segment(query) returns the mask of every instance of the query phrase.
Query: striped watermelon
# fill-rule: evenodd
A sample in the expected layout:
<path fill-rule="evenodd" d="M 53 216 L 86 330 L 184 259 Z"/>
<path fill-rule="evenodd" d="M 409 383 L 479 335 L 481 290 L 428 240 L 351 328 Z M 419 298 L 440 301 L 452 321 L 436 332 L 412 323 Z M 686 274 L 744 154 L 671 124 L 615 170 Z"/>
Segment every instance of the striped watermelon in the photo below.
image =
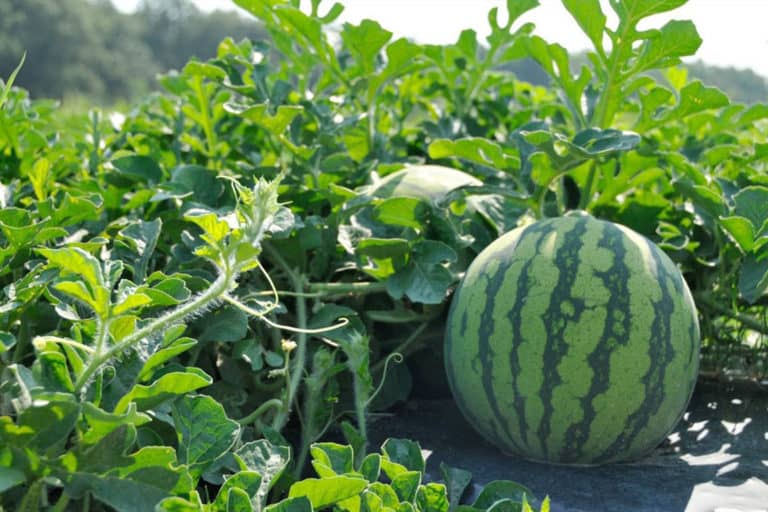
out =
<path fill-rule="evenodd" d="M 434 165 L 412 165 L 386 176 L 372 188 L 371 194 L 379 198 L 402 197 L 410 197 L 427 201 L 438 201 L 444 198 L 449 192 L 464 186 L 479 186 L 483 183 L 476 178 L 464 172 L 449 167 Z"/>
<path fill-rule="evenodd" d="M 677 424 L 688 403 L 697 377 L 700 339 L 696 309 L 684 279 L 672 261 L 649 240 L 623 226 L 585 216 L 569 216 L 541 221 L 509 232 L 487 247 L 471 264 L 451 304 L 445 342 L 445 363 L 451 390 L 463 414 L 483 436 L 503 450 L 535 460 L 571 464 L 592 465 L 639 458 L 657 446 Z"/>

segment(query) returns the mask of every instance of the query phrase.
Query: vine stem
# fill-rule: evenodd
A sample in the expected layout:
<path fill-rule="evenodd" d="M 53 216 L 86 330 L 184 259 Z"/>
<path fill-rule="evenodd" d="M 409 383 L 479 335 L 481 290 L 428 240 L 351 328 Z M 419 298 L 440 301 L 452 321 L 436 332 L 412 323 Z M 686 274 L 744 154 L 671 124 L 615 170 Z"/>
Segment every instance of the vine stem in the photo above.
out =
<path fill-rule="evenodd" d="M 363 441 L 362 449 L 356 455 L 356 464 L 361 464 L 363 458 L 366 454 L 368 442 L 366 415 L 366 411 L 370 396 L 365 383 L 356 371 L 353 376 L 353 384 L 355 404 L 355 412 L 359 434 Z"/>
<path fill-rule="evenodd" d="M 622 85 L 622 78 L 620 72 L 621 57 L 623 53 L 633 25 L 633 20 L 625 20 L 617 29 L 617 33 L 612 33 L 612 45 L 610 57 L 607 62 L 607 73 L 605 83 L 599 100 L 592 117 L 592 126 L 603 128 L 610 125 L 616 112 L 612 104 L 618 87 Z"/>
<path fill-rule="evenodd" d="M 276 415 L 273 422 L 273 429 L 280 431 L 286 424 L 292 408 L 303 374 L 303 370 L 306 364 L 307 344 L 307 335 L 306 331 L 307 317 L 306 299 L 302 296 L 297 296 L 295 300 L 297 332 L 295 353 L 292 371 L 290 372 L 287 393 L 282 409 Z M 303 276 L 290 267 L 283 257 L 269 244 L 265 243 L 263 247 L 265 251 L 276 264 L 285 272 L 292 284 L 295 292 L 303 292 Z"/>
<path fill-rule="evenodd" d="M 233 286 L 236 277 L 233 271 L 227 269 L 221 273 L 210 287 L 194 299 L 156 318 L 145 326 L 134 332 L 106 351 L 97 351 L 83 372 L 78 378 L 74 386 L 76 392 L 80 391 L 101 366 L 121 352 L 131 347 L 141 340 L 153 336 L 166 330 L 169 326 L 177 324 L 187 317 L 204 310 L 215 302 Z"/>
<path fill-rule="evenodd" d="M 398 353 L 402 355 L 404 353 L 417 341 L 428 325 L 428 322 L 424 322 L 415 329 L 406 340 L 393 350 L 392 353 Z M 376 373 L 380 370 L 387 364 L 388 358 L 381 360 L 371 367 L 371 374 Z"/>
<path fill-rule="evenodd" d="M 278 408 L 282 406 L 282 401 L 277 398 L 273 398 L 263 403 L 256 409 L 252 412 L 243 418 L 236 421 L 241 425 L 246 425 L 255 422 L 259 418 L 267 411 L 274 408 Z"/>
<path fill-rule="evenodd" d="M 723 315 L 739 322 L 748 328 L 764 335 L 768 335 L 768 326 L 758 320 L 752 316 L 737 312 L 720 304 L 713 300 L 709 294 L 701 294 L 696 296 L 695 302 L 699 305 L 703 306 L 715 312 Z"/>
<path fill-rule="evenodd" d="M 358 282 L 348 283 L 338 282 L 336 283 L 311 283 L 307 286 L 311 294 L 319 296 L 353 294 L 376 293 L 386 291 L 386 282 Z"/>

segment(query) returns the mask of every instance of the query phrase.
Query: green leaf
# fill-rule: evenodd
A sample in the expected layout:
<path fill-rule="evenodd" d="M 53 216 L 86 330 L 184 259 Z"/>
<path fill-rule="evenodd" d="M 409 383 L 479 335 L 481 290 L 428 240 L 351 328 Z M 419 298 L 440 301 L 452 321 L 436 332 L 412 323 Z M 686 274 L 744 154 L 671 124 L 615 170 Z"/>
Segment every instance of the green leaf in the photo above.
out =
<path fill-rule="evenodd" d="M 117 467 L 129 465 L 132 461 L 126 454 L 135 442 L 136 438 L 136 427 L 129 424 L 121 424 L 78 454 L 78 462 L 77 467 L 78 471 L 89 473 L 106 473 Z"/>
<path fill-rule="evenodd" d="M 162 222 L 160 218 L 151 221 L 135 221 L 125 228 L 118 232 L 118 236 L 115 241 L 115 256 L 120 257 L 130 264 L 133 271 L 133 280 L 137 283 L 142 283 L 146 277 L 150 259 L 154 253 L 162 228 Z"/>
<path fill-rule="evenodd" d="M 418 230 L 422 228 L 424 219 L 429 207 L 422 201 L 416 198 L 404 197 L 393 197 L 383 201 L 374 208 L 374 214 L 376 219 L 384 223 L 397 226 L 409 227 Z"/>
<path fill-rule="evenodd" d="M 26 480 L 26 476 L 24 472 L 15 468 L 11 467 L 0 466 L 0 493 L 6 492 L 5 491 L 25 482 Z"/>
<path fill-rule="evenodd" d="M 369 75 L 373 73 L 376 67 L 376 58 L 380 52 L 391 38 L 393 33 L 382 28 L 378 22 L 367 19 L 363 19 L 359 25 L 354 25 L 349 23 L 345 23 L 341 32 L 341 37 L 345 46 L 356 59 L 361 66 L 365 75 Z"/>
<path fill-rule="evenodd" d="M 371 150 L 369 136 L 367 130 L 362 126 L 348 131 L 342 136 L 342 139 L 349 155 L 354 161 L 361 162 L 367 157 Z"/>
<path fill-rule="evenodd" d="M 293 498 L 287 498 L 275 504 L 267 506 L 264 510 L 264 512 L 313 512 L 313 508 L 309 499 L 305 495 Z"/>
<path fill-rule="evenodd" d="M 650 31 L 651 36 L 645 40 L 639 50 L 639 55 L 633 69 L 637 73 L 647 70 L 675 66 L 681 62 L 680 57 L 694 55 L 703 42 L 692 21 L 686 20 L 672 20 L 667 23 L 659 30 Z"/>
<path fill-rule="evenodd" d="M 89 220 L 97 220 L 102 212 L 104 205 L 104 201 L 102 196 L 98 194 L 93 194 L 85 196 L 76 196 L 66 193 L 63 199 L 54 210 L 51 214 L 51 220 L 56 224 L 60 226 L 71 226 Z M 46 203 L 42 202 L 38 204 L 41 206 Z"/>
<path fill-rule="evenodd" d="M 117 316 L 142 307 L 152 303 L 152 299 L 147 295 L 143 293 L 133 293 L 123 298 L 118 304 L 113 306 L 112 311 L 112 315 Z"/>
<path fill-rule="evenodd" d="M 437 265 L 422 265 L 417 262 L 413 262 L 388 278 L 386 282 L 387 291 L 392 298 L 399 299 L 406 295 L 413 302 L 425 304 L 441 304 L 445 298 L 448 290 L 454 282 L 454 276 L 444 267 Z"/>
<path fill-rule="evenodd" d="M 367 238 L 362 240 L 358 243 L 356 253 L 361 256 L 367 256 L 376 259 L 388 259 L 404 257 L 409 251 L 410 247 L 407 239 L 397 238 Z"/>
<path fill-rule="evenodd" d="M 374 482 L 379 479 L 381 468 L 381 455 L 376 453 L 373 453 L 366 455 L 361 464 L 360 471 L 364 478 L 370 482 Z"/>
<path fill-rule="evenodd" d="M 110 294 L 106 288 L 106 281 L 99 260 L 79 247 L 67 247 L 58 249 L 37 249 L 37 252 L 47 259 L 50 266 L 60 269 L 65 276 L 77 276 L 90 287 L 89 293 L 94 297 L 94 303 L 97 307 L 97 312 L 105 314 Z"/>
<path fill-rule="evenodd" d="M 125 414 L 118 414 L 110 413 L 101 409 L 91 402 L 83 402 L 83 416 L 88 424 L 89 428 L 83 435 L 82 439 L 84 443 L 90 444 L 94 444 L 117 428 L 123 425 L 130 425 L 137 427 L 150 422 L 151 418 L 146 414 L 137 412 L 135 403 L 130 404 Z"/>
<path fill-rule="evenodd" d="M 412 301 L 425 304 L 440 304 L 445 298 L 447 291 L 454 282 L 455 278 L 448 269 L 443 266 L 443 262 L 453 262 L 457 260 L 457 253 L 453 248 L 441 242 L 425 240 L 416 244 L 412 251 L 412 260 L 406 267 L 398 271 L 387 280 L 387 291 L 393 298 L 398 299 L 405 295 Z"/>
<path fill-rule="evenodd" d="M 672 184 L 678 192 L 691 200 L 693 204 L 701 208 L 714 217 L 722 216 L 725 212 L 726 208 L 721 196 L 713 191 L 713 187 L 693 184 L 693 182 L 687 178 L 675 179 Z"/>
<path fill-rule="evenodd" d="M 516 149 L 509 147 L 505 147 L 499 144 L 483 138 L 470 137 L 456 140 L 440 139 L 436 140 L 430 144 L 428 149 L 430 157 L 434 159 L 457 157 L 475 163 L 502 170 L 515 170 L 520 168 L 520 158 Z"/>
<path fill-rule="evenodd" d="M 512 499 L 504 498 L 506 499 L 501 499 L 495 502 L 489 507 L 485 509 L 488 512 L 530 512 L 530 507 L 526 509 L 524 501 L 520 502 L 516 501 Z M 475 508 L 475 510 L 481 510 L 476 508 Z"/>
<path fill-rule="evenodd" d="M 184 67 L 182 71 L 184 75 L 204 77 L 214 81 L 223 80 L 226 76 L 226 72 L 220 67 L 211 64 L 195 61 L 194 60 L 187 63 Z"/>
<path fill-rule="evenodd" d="M 166 498 L 163 500 L 156 506 L 155 511 L 160 512 L 204 512 L 203 506 L 199 499 L 195 502 L 174 496 Z"/>
<path fill-rule="evenodd" d="M 52 286 L 57 290 L 80 301 L 91 308 L 94 312 L 103 314 L 103 309 L 97 302 L 84 282 L 78 281 L 62 281 Z"/>
<path fill-rule="evenodd" d="M 445 481 L 450 504 L 450 509 L 454 510 L 459 504 L 463 495 L 472 479 L 472 473 L 463 469 L 451 467 L 441 462 L 440 468 L 443 479 Z"/>
<path fill-rule="evenodd" d="M 112 476 L 106 476 L 77 472 L 72 475 L 69 485 L 81 489 L 90 491 L 96 499 L 110 506 L 119 512 L 143 512 L 154 510 L 156 505 L 170 494 L 169 490 L 144 482 Z"/>
<path fill-rule="evenodd" d="M 13 348 L 16 344 L 16 337 L 11 333 L 4 331 L 0 331 L 0 355 L 8 351 Z"/>
<path fill-rule="evenodd" d="M 203 331 L 198 338 L 201 343 L 212 341 L 219 342 L 235 342 L 241 340 L 247 335 L 248 329 L 248 315 L 234 306 L 226 306 L 219 309 L 215 312 L 207 315 L 199 321 L 205 326 Z"/>
<path fill-rule="evenodd" d="M 410 41 L 406 38 L 400 38 L 387 46 L 386 50 L 387 58 L 387 62 L 385 68 L 380 72 L 371 77 L 371 86 L 369 86 L 369 94 L 373 94 L 378 91 L 379 87 L 386 82 L 399 77 L 407 73 L 411 73 L 423 66 L 419 58 L 423 52 L 423 47 Z"/>
<path fill-rule="evenodd" d="M 327 442 L 323 443 L 316 443 L 311 446 L 310 451 L 313 458 L 313 463 L 316 461 L 332 470 L 334 474 L 341 475 L 353 472 L 354 468 L 353 466 L 354 454 L 351 446 L 347 445 L 343 445 L 336 443 Z"/>
<path fill-rule="evenodd" d="M 138 321 L 138 317 L 134 315 L 125 315 L 111 319 L 109 326 L 109 332 L 115 342 L 120 341 L 131 334 L 136 331 L 136 324 Z"/>
<path fill-rule="evenodd" d="M 177 277 L 169 277 L 159 272 L 154 272 L 148 279 L 148 283 L 151 283 L 152 288 L 144 287 L 141 288 L 142 292 L 151 297 L 154 306 L 171 306 L 179 304 L 187 300 L 191 297 L 191 293 L 184 280 Z"/>
<path fill-rule="evenodd" d="M 6 101 L 9 95 L 14 82 L 18 74 L 22 68 L 26 58 L 26 52 L 24 52 L 19 63 L 10 75 L 3 87 L 2 92 L 0 92 L 0 108 L 2 108 Z"/>
<path fill-rule="evenodd" d="M 186 466 L 180 466 L 173 448 L 169 446 L 146 446 L 129 455 L 130 463 L 113 469 L 112 473 L 122 478 L 129 478 L 136 481 L 142 481 L 161 488 L 180 494 L 186 494 L 193 490 L 194 484 Z"/>
<path fill-rule="evenodd" d="M 752 225 L 756 236 L 761 235 L 760 230 L 768 220 L 768 187 L 762 186 L 749 186 L 742 189 L 732 197 L 734 204 L 733 213 L 737 216 L 748 219 Z"/>
<path fill-rule="evenodd" d="M 220 509 L 227 512 L 251 512 L 254 510 L 247 492 L 239 488 L 235 487 L 233 488 L 229 488 L 226 494 L 226 498 L 222 500 L 222 504 L 226 503 L 226 508 Z"/>
<path fill-rule="evenodd" d="M 490 482 L 484 487 L 480 494 L 476 499 L 472 506 L 479 509 L 487 509 L 500 500 L 507 499 L 515 503 L 522 503 L 525 497 L 534 498 L 533 493 L 527 488 L 515 482 L 504 480 Z"/>
<path fill-rule="evenodd" d="M 47 391 L 66 392 L 70 393 L 74 392 L 74 387 L 67 363 L 65 355 L 57 351 L 43 351 L 38 354 L 36 364 L 40 369 L 39 379 Z"/>
<path fill-rule="evenodd" d="M 205 234 L 204 237 L 207 242 L 215 244 L 222 241 L 229 233 L 231 229 L 226 221 L 222 220 L 214 213 L 201 213 L 195 212 L 195 215 L 186 215 L 184 219 L 197 225 L 202 229 Z"/>
<path fill-rule="evenodd" d="M 256 472 L 261 475 L 262 479 L 261 486 L 258 494 L 263 504 L 269 491 L 282 474 L 289 462 L 290 458 L 290 448 L 273 444 L 268 439 L 260 439 L 260 440 L 249 442 L 244 444 L 235 451 L 235 455 L 241 465 L 241 469 L 245 469 Z"/>
<path fill-rule="evenodd" d="M 397 508 L 400 502 L 397 494 L 391 485 L 385 484 L 381 482 L 373 482 L 364 492 L 373 494 L 379 497 L 383 506 L 390 508 Z"/>
<path fill-rule="evenodd" d="M 169 345 L 160 349 L 152 354 L 144 364 L 138 378 L 140 381 L 144 381 L 152 376 L 153 371 L 164 363 L 176 356 L 192 348 L 198 343 L 195 339 L 184 337 L 175 340 Z"/>
<path fill-rule="evenodd" d="M 232 503 L 230 491 L 236 489 L 243 491 L 247 499 L 247 506 L 244 510 L 252 510 L 251 503 L 251 497 L 256 498 L 262 480 L 261 475 L 253 471 L 240 471 L 226 479 L 220 488 L 214 503 L 214 509 L 223 511 L 231 509 L 227 506 Z M 254 505 L 259 502 L 255 502 Z"/>
<path fill-rule="evenodd" d="M 416 495 L 416 504 L 418 509 L 422 512 L 448 512 L 450 508 L 446 487 L 445 485 L 437 483 L 430 483 L 418 487 Z"/>
<path fill-rule="evenodd" d="M 530 10 L 538 6 L 540 1 L 536 0 L 507 0 L 506 4 L 508 15 L 508 23 L 510 26 L 521 16 Z"/>
<path fill-rule="evenodd" d="M 207 386 L 212 383 L 212 378 L 199 368 L 191 367 L 182 372 L 172 372 L 164 374 L 149 386 L 137 384 L 126 394 L 121 398 L 115 407 L 114 414 L 120 414 L 126 412 L 131 402 L 136 403 L 138 409 L 142 411 L 151 409 L 166 401 Z"/>
<path fill-rule="evenodd" d="M 406 471 L 395 476 L 392 480 L 391 485 L 398 497 L 400 501 L 409 502 L 409 503 L 413 502 L 416 497 L 416 493 L 422 481 L 422 472 L 416 471 Z"/>
<path fill-rule="evenodd" d="M 628 151 L 638 146 L 641 140 L 638 134 L 631 132 L 612 129 L 600 129 L 590 128 L 580 132 L 573 138 L 572 143 L 579 152 L 591 157 L 617 151 Z"/>
<path fill-rule="evenodd" d="M 33 188 L 36 197 L 39 201 L 44 201 L 47 197 L 47 189 L 50 176 L 51 166 L 51 162 L 46 158 L 42 158 L 37 160 L 30 170 L 28 176 Z"/>
<path fill-rule="evenodd" d="M 382 453 L 385 460 L 399 464 L 411 471 L 415 471 L 423 473 L 425 470 L 425 462 L 420 445 L 414 441 L 406 439 L 390 438 L 385 441 L 382 446 Z"/>
<path fill-rule="evenodd" d="M 683 88 L 680 93 L 680 99 L 678 105 L 665 117 L 669 120 L 682 119 L 693 114 L 708 110 L 720 108 L 729 104 L 730 102 L 726 94 L 714 87 L 708 87 L 704 85 L 699 81 L 694 81 Z"/>
<path fill-rule="evenodd" d="M 751 222 L 747 218 L 735 216 L 720 217 L 719 222 L 722 227 L 745 253 L 751 252 L 753 248 L 755 240 L 755 233 L 754 227 Z"/>
<path fill-rule="evenodd" d="M 80 415 L 80 406 L 74 402 L 53 401 L 38 405 L 33 405 L 27 408 L 19 415 L 17 423 L 20 430 L 30 432 L 30 436 L 22 444 L 34 449 L 41 453 L 54 453 L 63 446 L 71 434 Z"/>
<path fill-rule="evenodd" d="M 279 136 L 283 134 L 294 119 L 303 112 L 303 107 L 294 105 L 282 105 L 278 106 L 274 114 L 270 114 L 268 104 L 259 104 L 249 107 L 244 107 L 234 104 L 228 103 L 224 105 L 225 110 L 232 114 L 237 115 L 264 128 L 274 135 Z"/>
<path fill-rule="evenodd" d="M 642 19 L 652 15 L 669 11 L 681 6 L 687 2 L 687 0 L 617 0 L 611 1 L 611 5 L 621 20 L 628 22 L 630 26 L 634 26 Z"/>
<path fill-rule="evenodd" d="M 140 155 L 132 155 L 112 160 L 112 164 L 118 172 L 124 175 L 132 177 L 150 184 L 156 184 L 163 180 L 163 171 L 155 160 L 151 157 Z"/>
<path fill-rule="evenodd" d="M 222 405 L 211 397 L 203 395 L 186 395 L 174 403 L 172 407 L 174 423 L 180 439 L 177 451 L 179 462 L 189 465 L 191 474 L 197 478 L 218 459 L 228 452 L 236 441 L 239 431 L 238 423 L 228 418 Z"/>
<path fill-rule="evenodd" d="M 173 169 L 171 174 L 171 178 L 168 183 L 173 185 L 174 189 L 184 197 L 189 197 L 189 201 L 205 205 L 211 208 L 218 207 L 220 200 L 225 192 L 225 184 L 224 180 L 220 179 L 215 171 L 199 165 L 181 165 Z M 154 200 L 160 199 L 163 196 L 157 195 Z"/>
<path fill-rule="evenodd" d="M 384 509 L 383 500 L 379 496 L 373 493 L 368 490 L 364 490 L 361 494 L 360 499 L 360 512 L 380 512 Z"/>
<path fill-rule="evenodd" d="M 606 25 L 606 17 L 601 8 L 599 0 L 562 0 L 563 4 L 590 40 L 595 48 L 599 52 L 603 52 L 603 38 Z"/>
<path fill-rule="evenodd" d="M 751 304 L 754 304 L 768 293 L 768 258 L 764 258 L 760 261 L 753 254 L 748 254 L 743 261 L 739 276 L 739 292 L 744 299 Z"/>
<path fill-rule="evenodd" d="M 294 498 L 302 496 L 307 497 L 314 509 L 320 509 L 334 504 L 360 494 L 368 485 L 367 481 L 361 478 L 340 475 L 321 479 L 310 478 L 295 483 L 289 488 L 288 498 Z"/>

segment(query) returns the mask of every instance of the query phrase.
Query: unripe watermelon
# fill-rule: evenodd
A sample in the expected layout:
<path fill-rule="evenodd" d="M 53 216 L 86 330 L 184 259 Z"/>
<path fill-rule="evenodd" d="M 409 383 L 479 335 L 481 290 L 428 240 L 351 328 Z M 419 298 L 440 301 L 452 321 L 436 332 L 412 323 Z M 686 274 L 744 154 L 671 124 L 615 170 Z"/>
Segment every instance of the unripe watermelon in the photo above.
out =
<path fill-rule="evenodd" d="M 668 436 L 683 414 L 697 378 L 700 337 L 696 309 L 689 290 L 679 270 L 667 256 L 649 240 L 623 226 L 584 216 L 543 220 L 505 234 L 481 252 L 469 268 L 452 301 L 445 340 L 445 362 L 450 388 L 463 414 L 482 435 L 503 450 L 534 460 L 589 465 L 636 459 L 648 453 Z"/>
<path fill-rule="evenodd" d="M 379 198 L 400 197 L 411 197 L 427 201 L 439 201 L 452 191 L 463 186 L 479 186 L 483 183 L 476 178 L 462 171 L 443 166 L 433 165 L 412 165 L 386 176 L 376 185 L 371 189 L 371 194 Z"/>

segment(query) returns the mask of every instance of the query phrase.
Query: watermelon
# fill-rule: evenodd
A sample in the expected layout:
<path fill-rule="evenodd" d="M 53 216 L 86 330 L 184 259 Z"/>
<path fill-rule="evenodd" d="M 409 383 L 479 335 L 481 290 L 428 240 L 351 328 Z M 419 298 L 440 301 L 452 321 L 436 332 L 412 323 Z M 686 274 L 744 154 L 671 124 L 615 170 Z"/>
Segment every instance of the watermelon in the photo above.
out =
<path fill-rule="evenodd" d="M 410 197 L 433 202 L 441 200 L 450 192 L 464 186 L 479 186 L 483 183 L 476 178 L 464 172 L 452 168 L 435 165 L 412 165 L 388 175 L 371 188 L 370 192 L 373 196 L 381 198 L 400 197 Z"/>
<path fill-rule="evenodd" d="M 542 220 L 506 233 L 482 251 L 468 269 L 453 298 L 448 317 L 445 344 L 445 366 L 452 394 L 463 414 L 480 434 L 504 451 L 530 459 L 554 463 L 592 465 L 637 459 L 654 449 L 678 423 L 688 403 L 697 377 L 700 337 L 697 315 L 692 296 L 678 268 L 654 243 L 625 227 L 588 216 L 568 216 Z"/>

